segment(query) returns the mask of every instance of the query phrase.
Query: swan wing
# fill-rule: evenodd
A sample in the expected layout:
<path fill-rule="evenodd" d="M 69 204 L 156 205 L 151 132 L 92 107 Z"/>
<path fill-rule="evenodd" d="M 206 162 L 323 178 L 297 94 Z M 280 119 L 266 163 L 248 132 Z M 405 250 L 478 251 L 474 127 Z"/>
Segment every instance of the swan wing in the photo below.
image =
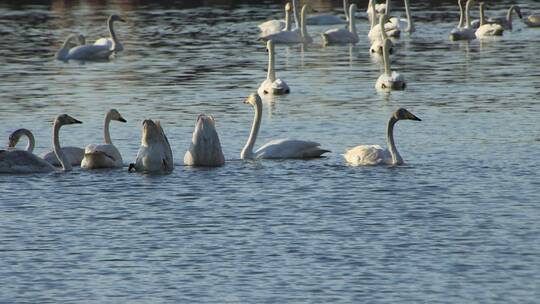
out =
<path fill-rule="evenodd" d="M 265 36 L 277 33 L 282 31 L 285 27 L 285 21 L 281 20 L 269 20 L 258 25 L 258 29 L 259 28 L 261 32 L 260 36 Z"/>
<path fill-rule="evenodd" d="M 63 152 L 72 166 L 79 166 L 83 158 L 84 158 L 85 150 L 81 148 L 77 147 L 67 146 L 69 147 L 63 147 L 61 148 Z M 56 167 L 60 167 L 62 166 L 56 155 L 53 151 L 49 151 L 41 155 L 43 159 L 52 165 Z"/>
<path fill-rule="evenodd" d="M 86 147 L 84 157 L 81 163 L 81 167 L 88 169 L 106 168 L 123 167 L 123 161 L 120 153 L 116 147 L 112 144 L 91 144 Z"/>
<path fill-rule="evenodd" d="M 284 139 L 279 139 L 277 140 L 273 140 L 260 147 L 255 153 L 256 158 L 272 158 L 276 159 L 299 158 L 312 158 L 319 157 L 330 150 L 321 149 L 319 143 L 311 141 Z"/>
<path fill-rule="evenodd" d="M 343 155 L 345 159 L 349 164 L 357 166 L 362 165 L 372 165 L 387 164 L 391 163 L 391 156 L 389 150 L 385 149 L 378 145 L 360 145 L 346 151 Z"/>
<path fill-rule="evenodd" d="M 323 39 L 326 44 L 331 43 L 347 43 L 356 42 L 357 38 L 356 40 L 353 34 L 347 29 L 343 28 L 335 28 L 337 29 L 333 29 L 329 30 L 322 34 Z"/>
<path fill-rule="evenodd" d="M 78 46 L 69 50 L 67 57 L 68 59 L 83 60 L 105 60 L 109 58 L 112 52 L 107 46 L 103 45 L 84 45 L 82 46 Z"/>
<path fill-rule="evenodd" d="M 94 45 L 101 46 L 105 46 L 110 50 L 112 49 L 113 45 L 113 40 L 110 38 L 100 38 L 94 42 Z M 123 51 L 123 44 L 118 41 L 116 44 L 114 51 L 117 52 Z"/>
<path fill-rule="evenodd" d="M 271 40 L 275 43 L 301 43 L 302 39 L 300 33 L 301 32 L 297 29 L 290 31 L 281 31 L 281 32 L 268 35 L 264 36 L 261 36 L 260 39 L 266 41 Z"/>
<path fill-rule="evenodd" d="M 34 173 L 51 172 L 55 170 L 53 166 L 41 158 L 32 153 L 22 150 L 14 150 L 10 151 L 6 151 L 0 152 L 0 173 L 9 173 L 13 174 L 22 173 Z"/>

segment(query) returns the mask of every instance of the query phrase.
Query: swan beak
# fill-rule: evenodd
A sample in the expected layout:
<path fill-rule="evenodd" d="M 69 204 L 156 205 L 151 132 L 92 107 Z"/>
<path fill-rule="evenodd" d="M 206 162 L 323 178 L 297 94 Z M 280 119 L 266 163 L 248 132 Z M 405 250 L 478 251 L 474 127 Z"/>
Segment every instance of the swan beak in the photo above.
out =
<path fill-rule="evenodd" d="M 420 121 L 422 120 L 411 113 L 408 113 L 408 117 L 407 117 L 409 120 Z"/>
<path fill-rule="evenodd" d="M 117 19 L 122 22 L 126 22 L 126 20 L 122 18 Z"/>
<path fill-rule="evenodd" d="M 83 124 L 81 123 L 83 122 L 78 120 L 73 118 L 73 123 L 78 124 Z"/>
<path fill-rule="evenodd" d="M 119 116 L 118 121 L 125 123 L 128 121 L 122 117 L 120 117 Z"/>

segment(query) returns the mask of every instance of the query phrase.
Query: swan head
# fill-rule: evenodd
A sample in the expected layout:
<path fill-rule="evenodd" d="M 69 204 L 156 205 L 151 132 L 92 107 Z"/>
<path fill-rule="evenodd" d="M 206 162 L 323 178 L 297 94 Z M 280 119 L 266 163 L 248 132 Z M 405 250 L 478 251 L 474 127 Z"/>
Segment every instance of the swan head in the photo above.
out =
<path fill-rule="evenodd" d="M 112 14 L 109 18 L 110 23 L 111 22 L 118 21 L 122 22 L 126 22 L 125 19 L 121 18 L 120 16 L 116 14 Z"/>
<path fill-rule="evenodd" d="M 82 122 L 66 114 L 63 114 L 59 115 L 55 118 L 54 123 L 56 125 L 60 125 L 77 124 L 81 124 Z"/>
<path fill-rule="evenodd" d="M 123 118 L 121 114 L 115 109 L 110 109 L 112 110 L 109 110 L 108 114 L 112 120 L 114 120 L 125 123 L 127 120 Z"/>
<path fill-rule="evenodd" d="M 287 2 L 285 6 L 285 10 L 288 12 L 292 12 L 293 8 L 290 2 Z"/>
<path fill-rule="evenodd" d="M 417 117 L 413 114 L 404 108 L 399 108 L 398 110 L 393 113 L 393 118 L 396 120 L 410 120 L 421 121 L 421 119 Z"/>
<path fill-rule="evenodd" d="M 20 128 L 22 129 L 18 129 L 12 132 L 9 137 L 8 148 L 14 148 L 18 143 L 21 137 L 26 134 L 31 134 L 31 133 L 28 129 Z"/>
<path fill-rule="evenodd" d="M 262 103 L 261 97 L 256 93 L 252 93 L 244 100 L 244 104 L 249 104 L 253 106 L 260 106 Z"/>
<path fill-rule="evenodd" d="M 79 45 L 85 45 L 86 43 L 86 39 L 84 35 L 83 34 L 79 34 L 77 37 L 77 39 L 79 43 Z"/>

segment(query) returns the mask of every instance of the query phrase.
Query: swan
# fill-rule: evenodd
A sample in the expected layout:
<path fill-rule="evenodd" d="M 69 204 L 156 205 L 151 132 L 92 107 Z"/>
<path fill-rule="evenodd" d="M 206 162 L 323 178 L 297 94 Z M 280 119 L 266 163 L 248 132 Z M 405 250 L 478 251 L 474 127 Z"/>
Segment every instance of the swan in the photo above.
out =
<path fill-rule="evenodd" d="M 394 125 L 400 120 L 411 120 L 420 121 L 422 120 L 403 108 L 400 108 L 392 114 L 388 122 L 387 129 L 387 142 L 389 149 L 385 149 L 378 145 L 360 145 L 348 150 L 343 155 L 347 163 L 355 166 L 370 165 L 402 165 L 404 162 L 395 145 L 393 134 Z"/>
<path fill-rule="evenodd" d="M 128 171 L 134 170 L 139 172 L 156 173 L 167 173 L 172 172 L 174 168 L 172 151 L 168 140 L 161 126 L 159 121 L 154 122 L 154 121 L 148 119 L 143 121 L 143 131 L 141 145 L 137 154 L 136 162 L 129 165 Z"/>
<path fill-rule="evenodd" d="M 114 21 L 125 22 L 125 20 L 118 15 L 114 14 L 108 17 L 107 24 L 110 36 L 109 38 L 100 38 L 94 42 L 94 45 L 102 46 L 106 46 L 108 49 L 113 51 L 114 52 L 120 52 L 124 50 L 123 45 L 118 39 L 116 35 L 113 26 Z"/>
<path fill-rule="evenodd" d="M 486 23 L 497 24 L 501 25 L 502 26 L 504 30 L 510 30 L 510 32 L 513 28 L 512 15 L 514 11 L 521 20 L 523 18 L 520 7 L 517 5 L 511 5 L 507 12 L 506 17 L 495 17 L 487 18 Z M 478 28 L 480 25 L 480 20 L 475 20 L 470 24 L 474 28 Z"/>
<path fill-rule="evenodd" d="M 283 31 L 291 31 L 291 15 L 292 7 L 290 2 L 287 2 L 285 6 L 285 21 L 279 20 L 270 20 L 257 25 L 261 32 L 260 36 L 265 36 Z"/>
<path fill-rule="evenodd" d="M 329 44 L 338 43 L 349 43 L 356 44 L 359 40 L 355 24 L 355 18 L 350 18 L 349 21 L 348 29 L 342 28 L 338 28 L 329 30 L 321 34 L 323 41 L 325 45 Z M 349 8 L 349 15 L 354 16 L 356 9 L 356 4 L 351 4 Z"/>
<path fill-rule="evenodd" d="M 458 4 L 460 9 L 460 20 L 458 26 L 451 31 L 450 36 L 450 40 L 472 40 L 476 38 L 475 31 L 471 26 L 470 17 L 470 7 L 475 0 L 468 0 L 466 3 L 465 12 L 461 3 L 462 0 L 458 0 Z"/>
<path fill-rule="evenodd" d="M 125 123 L 126 121 L 116 109 L 111 109 L 106 113 L 104 123 L 104 144 L 91 144 L 85 147 L 84 156 L 80 164 L 83 169 L 117 168 L 123 167 L 123 161 L 120 153 L 116 147 L 112 143 L 109 130 L 110 122 L 114 120 Z"/>
<path fill-rule="evenodd" d="M 366 14 L 368 15 L 368 19 L 371 23 L 372 20 L 377 21 L 381 14 L 386 14 L 386 8 L 388 1 L 388 0 L 384 3 L 378 4 L 373 0 L 369 0 L 368 6 L 366 10 Z"/>
<path fill-rule="evenodd" d="M 65 61 L 69 60 L 68 55 L 69 51 L 73 48 L 77 46 L 76 40 L 80 46 L 85 44 L 85 38 L 82 34 L 76 35 L 77 34 L 72 34 L 67 37 L 59 51 L 56 52 L 55 57 L 56 60 Z"/>
<path fill-rule="evenodd" d="M 304 5 L 301 10 L 300 23 L 300 29 L 295 29 L 291 31 L 284 31 L 260 37 L 260 39 L 266 41 L 271 40 L 275 43 L 288 43 L 292 44 L 301 43 L 312 43 L 313 39 L 309 35 L 307 31 L 306 21 L 306 17 L 308 6 Z"/>
<path fill-rule="evenodd" d="M 215 121 L 213 117 L 202 114 L 197 118 L 197 122 L 192 137 L 192 141 L 189 149 L 184 156 L 184 165 L 193 166 L 222 166 L 225 162 L 220 142 L 215 126 Z"/>
<path fill-rule="evenodd" d="M 415 28 L 410 10 L 409 1 L 410 0 L 404 0 L 406 19 L 394 17 L 391 17 L 389 20 L 396 28 L 401 30 L 404 29 L 404 31 L 410 33 L 408 34 L 415 32 Z"/>
<path fill-rule="evenodd" d="M 28 140 L 25 150 L 26 151 L 32 154 L 35 146 L 35 139 L 33 134 L 30 130 L 23 128 L 14 131 L 10 134 L 9 139 L 8 146 L 8 150 L 14 150 L 16 146 L 20 140 L 21 137 L 26 136 Z"/>
<path fill-rule="evenodd" d="M 371 41 L 380 40 L 381 38 L 381 28 L 380 24 L 376 24 L 376 19 L 372 19 L 371 23 L 372 27 L 369 32 L 368 36 Z M 389 37 L 399 38 L 401 32 L 399 28 L 397 28 L 395 24 L 389 22 L 384 24 L 384 29 L 386 33 Z M 389 0 L 387 0 L 386 7 L 385 11 L 389 12 L 390 10 Z M 375 7 L 372 3 L 371 7 L 371 11 L 375 11 Z M 378 14 L 372 13 L 376 16 Z M 385 14 L 388 15 L 388 13 Z"/>
<path fill-rule="evenodd" d="M 349 22 L 349 16 L 355 16 L 353 15 L 349 15 L 349 14 L 348 10 L 349 6 L 348 0 L 343 0 L 343 7 L 345 16 L 345 20 L 339 17 L 329 14 L 322 14 L 308 17 L 307 20 L 307 25 L 328 25 L 345 24 Z"/>
<path fill-rule="evenodd" d="M 370 53 L 373 54 L 383 55 L 384 54 L 383 49 L 384 41 L 389 37 L 386 35 L 386 31 L 380 31 L 381 35 L 381 39 L 373 41 L 373 42 L 370 48 Z M 379 25 L 382 27 L 387 21 L 387 15 L 381 13 L 380 18 Z M 393 54 L 393 42 L 390 40 L 388 40 L 390 45 L 389 52 L 389 54 Z"/>
<path fill-rule="evenodd" d="M 384 73 L 380 75 L 376 82 L 375 87 L 378 90 L 386 91 L 395 90 L 404 90 L 406 87 L 406 83 L 404 77 L 400 74 L 394 71 L 391 71 L 389 54 L 389 50 L 391 47 L 391 43 L 390 39 L 385 39 L 383 45 L 383 55 Z"/>
<path fill-rule="evenodd" d="M 275 66 L 274 62 L 275 58 L 274 52 L 275 48 L 272 40 L 268 40 L 267 43 L 268 58 L 269 56 L 268 66 L 267 77 L 258 88 L 259 95 L 270 94 L 281 95 L 290 93 L 290 90 L 287 84 L 282 80 L 276 77 L 275 70 Z"/>
<path fill-rule="evenodd" d="M 273 140 L 262 146 L 253 153 L 253 149 L 258 133 L 260 127 L 262 116 L 262 101 L 259 95 L 253 92 L 244 102 L 245 104 L 249 104 L 253 106 L 255 110 L 255 116 L 248 140 L 241 152 L 240 157 L 242 159 L 287 159 L 296 158 L 300 159 L 309 158 L 317 158 L 330 150 L 321 149 L 319 143 L 310 141 L 286 139 Z"/>
<path fill-rule="evenodd" d="M 524 21 L 525 24 L 529 27 L 540 27 L 540 15 L 529 15 Z"/>
<path fill-rule="evenodd" d="M 42 173 L 55 171 L 56 168 L 43 159 L 28 151 L 20 150 L 0 150 L 0 173 L 9 173 L 13 174 L 20 173 Z M 83 123 L 66 114 L 63 114 L 56 117 L 53 126 L 53 144 L 54 150 L 61 162 L 63 171 L 68 171 L 72 170 L 72 166 L 63 152 L 59 142 L 59 131 L 61 126 L 71 124 Z"/>
<path fill-rule="evenodd" d="M 95 61 L 108 60 L 114 51 L 105 45 L 94 45 L 86 44 L 84 45 L 80 45 L 70 49 L 66 55 L 62 60 L 66 61 L 70 60 L 89 61 Z"/>
<path fill-rule="evenodd" d="M 504 31 L 503 27 L 499 24 L 494 24 L 496 23 L 491 24 L 485 22 L 484 9 L 484 4 L 482 1 L 480 4 L 480 25 L 476 31 L 475 34 L 477 38 L 489 37 L 496 36 L 502 36 Z"/>

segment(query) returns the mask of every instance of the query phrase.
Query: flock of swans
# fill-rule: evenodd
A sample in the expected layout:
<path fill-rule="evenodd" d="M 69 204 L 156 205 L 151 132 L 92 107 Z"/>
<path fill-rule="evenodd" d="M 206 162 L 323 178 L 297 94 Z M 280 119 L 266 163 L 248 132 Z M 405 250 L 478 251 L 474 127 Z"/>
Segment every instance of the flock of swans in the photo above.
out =
<path fill-rule="evenodd" d="M 270 20 L 259 25 L 260 39 L 267 42 L 268 62 L 267 78 L 260 85 L 257 92 L 249 95 L 244 102 L 254 108 L 254 119 L 248 139 L 240 154 L 242 160 L 265 159 L 295 159 L 318 158 L 329 152 L 316 141 L 288 139 L 280 139 L 269 141 L 255 150 L 254 146 L 261 126 L 263 106 L 261 96 L 289 94 L 291 90 L 285 81 L 276 77 L 275 60 L 275 44 L 313 43 L 313 39 L 308 32 L 307 25 L 347 25 L 325 31 L 320 35 L 324 44 L 356 44 L 359 40 L 355 18 L 357 6 L 343 1 L 345 19 L 327 14 L 308 16 L 309 6 L 305 4 L 298 15 L 298 0 L 285 4 L 285 20 Z M 53 150 L 38 156 L 34 154 L 35 138 L 30 130 L 19 129 L 10 134 L 8 148 L 0 151 L 0 173 L 35 173 L 71 170 L 74 165 L 84 169 L 123 168 L 124 164 L 121 154 L 111 140 L 109 129 L 111 121 L 127 122 L 115 108 L 105 114 L 104 129 L 104 143 L 88 145 L 84 148 L 76 147 L 61 147 L 59 137 L 60 128 L 65 125 L 83 123 L 64 113 L 54 119 L 52 139 Z M 384 71 L 375 82 L 375 88 L 382 91 L 403 90 L 407 87 L 404 77 L 391 69 L 390 59 L 394 46 L 392 39 L 399 39 L 402 31 L 412 34 L 415 30 L 408 0 L 404 0 L 406 20 L 390 16 L 390 0 L 380 4 L 370 0 L 366 12 L 371 26 L 368 35 L 371 44 L 369 52 L 371 56 L 380 56 Z M 128 171 L 166 173 L 174 170 L 173 153 L 166 135 L 159 121 L 147 119 L 143 123 L 141 144 L 134 163 L 129 164 Z M 512 30 L 512 18 L 513 12 L 523 19 L 519 6 L 511 5 L 505 18 L 486 18 L 484 2 L 479 4 L 480 20 L 471 21 L 470 10 L 475 0 L 467 0 L 463 7 L 464 0 L 458 0 L 460 19 L 457 27 L 450 31 L 450 40 L 469 40 L 502 35 L 505 30 Z M 56 59 L 61 61 L 76 60 L 87 61 L 106 60 L 125 49 L 114 32 L 114 22 L 126 22 L 119 15 L 111 15 L 107 21 L 110 37 L 97 39 L 94 44 L 86 44 L 86 37 L 81 34 L 69 35 L 56 55 Z M 400 120 L 422 120 L 406 109 L 400 108 L 391 115 L 387 127 L 387 149 L 377 145 L 360 145 L 347 150 L 343 155 L 346 162 L 354 166 L 371 165 L 400 165 L 404 162 L 396 147 L 393 135 L 394 126 Z M 184 157 L 184 166 L 222 166 L 225 161 L 213 116 L 202 114 L 197 119 L 190 146 Z M 530 15 L 524 22 L 530 27 L 540 26 L 540 16 Z M 15 147 L 24 136 L 29 141 L 24 151 Z M 297 25 L 292 29 L 292 18 Z"/>

